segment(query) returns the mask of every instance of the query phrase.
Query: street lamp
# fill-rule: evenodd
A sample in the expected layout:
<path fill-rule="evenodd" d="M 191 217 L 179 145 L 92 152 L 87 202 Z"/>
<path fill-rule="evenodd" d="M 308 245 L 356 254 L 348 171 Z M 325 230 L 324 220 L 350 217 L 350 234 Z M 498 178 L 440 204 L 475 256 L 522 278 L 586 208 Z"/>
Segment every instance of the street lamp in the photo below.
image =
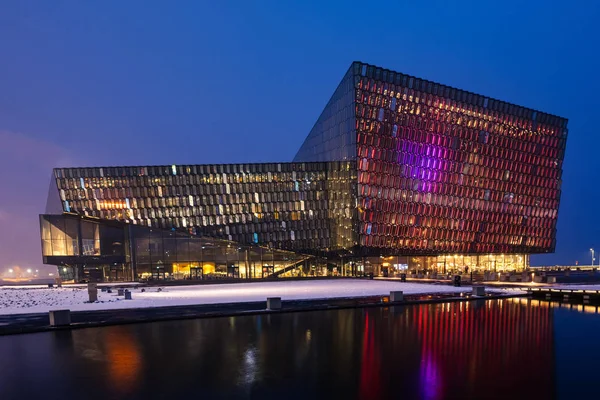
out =
<path fill-rule="evenodd" d="M 595 259 L 594 254 L 595 256 L 595 252 L 593 248 L 590 248 L 590 249 L 592 256 L 592 267 L 593 267 Z"/>

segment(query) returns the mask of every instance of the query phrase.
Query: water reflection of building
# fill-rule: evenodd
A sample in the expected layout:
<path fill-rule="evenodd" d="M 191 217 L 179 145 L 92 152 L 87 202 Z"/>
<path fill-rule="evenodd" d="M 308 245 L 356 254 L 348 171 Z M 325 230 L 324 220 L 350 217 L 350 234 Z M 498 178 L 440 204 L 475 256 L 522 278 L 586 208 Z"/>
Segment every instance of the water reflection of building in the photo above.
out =
<path fill-rule="evenodd" d="M 94 398 L 154 398 L 183 398 L 191 393 L 202 398 L 345 398 L 351 399 L 396 398 L 420 399 L 469 398 L 479 399 L 510 398 L 555 398 L 553 315 L 555 311 L 548 303 L 523 299 L 445 304 L 371 308 L 160 322 L 46 333 L 56 340 L 35 347 L 36 335 L 15 336 L 16 350 L 4 352 L 3 366 L 17 365 L 17 371 L 27 371 L 40 360 L 60 372 L 52 375 L 54 380 L 68 383 L 69 390 L 93 390 Z M 11 384 L 11 376 L 22 385 L 32 378 L 26 373 L 15 373 L 7 367 L 8 375 L 0 376 L 0 391 Z"/>
<path fill-rule="evenodd" d="M 142 344 L 138 342 L 139 338 L 134 335 L 134 331 L 127 326 L 115 326 L 107 328 L 75 330 L 67 332 L 71 341 L 71 348 L 68 352 L 75 355 L 77 365 L 96 377 L 96 384 L 110 388 L 111 396 L 122 397 L 136 392 L 143 383 L 143 377 L 145 370 L 144 359 L 141 349 Z"/>
<path fill-rule="evenodd" d="M 566 119 L 362 63 L 352 64 L 291 163 L 143 166 L 54 169 L 46 214 L 41 217 L 43 262 L 58 265 L 65 278 L 71 271 L 81 280 L 84 274 L 113 279 L 140 277 L 195 279 L 206 275 L 254 279 L 266 276 L 388 274 L 406 270 L 434 273 L 481 270 L 497 272 L 520 270 L 528 266 L 528 254 L 554 252 L 564 153 L 567 139 Z M 211 242 L 213 247 L 202 246 L 201 242 Z"/>
<path fill-rule="evenodd" d="M 378 319 L 365 317 L 360 387 L 361 398 L 368 399 L 370 393 L 380 393 L 396 386 L 390 381 L 397 380 L 402 387 L 402 393 L 409 398 L 437 399 L 450 398 L 510 398 L 518 387 L 520 397 L 541 398 L 552 398 L 554 393 L 554 365 L 552 311 L 547 302 L 523 303 L 502 300 L 495 302 L 465 302 L 402 308 L 391 310 L 390 326 L 382 325 Z"/>

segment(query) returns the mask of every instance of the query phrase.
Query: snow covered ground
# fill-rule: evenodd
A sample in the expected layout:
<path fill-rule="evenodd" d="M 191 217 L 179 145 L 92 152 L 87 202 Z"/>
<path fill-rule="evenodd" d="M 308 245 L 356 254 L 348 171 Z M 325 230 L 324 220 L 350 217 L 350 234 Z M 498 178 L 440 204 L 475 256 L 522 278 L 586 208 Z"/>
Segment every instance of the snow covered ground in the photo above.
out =
<path fill-rule="evenodd" d="M 36 287 L 0 287 L 0 315 L 13 314 L 46 312 L 52 309 L 69 309 L 73 311 L 84 311 L 184 305 L 231 303 L 257 301 L 264 301 L 268 297 L 280 297 L 285 300 L 336 298 L 387 295 L 392 291 L 400 290 L 407 294 L 448 293 L 469 292 L 472 288 L 418 283 L 407 283 L 392 281 L 346 280 L 321 280 L 317 281 L 297 281 L 263 282 L 162 287 L 160 292 L 157 287 L 146 288 L 144 293 L 139 287 L 132 290 L 132 300 L 124 300 L 122 296 L 118 298 L 115 289 L 111 294 L 98 290 L 98 303 L 87 303 L 87 288 L 79 286 L 58 288 Z M 496 292 L 504 292 L 504 289 L 490 289 Z"/>

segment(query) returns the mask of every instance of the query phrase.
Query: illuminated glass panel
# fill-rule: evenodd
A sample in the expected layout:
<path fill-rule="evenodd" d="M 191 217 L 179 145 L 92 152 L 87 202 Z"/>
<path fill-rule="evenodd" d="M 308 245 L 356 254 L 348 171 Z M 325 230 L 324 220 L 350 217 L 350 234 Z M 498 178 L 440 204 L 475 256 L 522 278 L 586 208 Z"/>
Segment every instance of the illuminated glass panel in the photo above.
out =
<path fill-rule="evenodd" d="M 567 132 L 564 119 L 396 73 L 394 79 L 381 79 L 383 69 L 360 64 L 355 69 L 355 105 L 357 144 L 359 240 L 362 246 L 393 250 L 401 254 L 483 253 L 539 253 L 554 251 L 563 159 Z"/>
<path fill-rule="evenodd" d="M 127 167 L 89 168 L 85 174 L 78 168 L 60 169 L 55 170 L 57 186 L 63 188 L 64 210 L 92 217 L 116 220 L 159 228 L 182 230 L 195 234 L 221 238 L 244 244 L 260 244 L 301 251 L 325 251 L 349 248 L 357 244 L 357 235 L 354 229 L 355 213 L 356 169 L 353 162 L 338 162 L 316 163 L 292 163 Z M 85 249 L 94 240 L 83 237 Z"/>

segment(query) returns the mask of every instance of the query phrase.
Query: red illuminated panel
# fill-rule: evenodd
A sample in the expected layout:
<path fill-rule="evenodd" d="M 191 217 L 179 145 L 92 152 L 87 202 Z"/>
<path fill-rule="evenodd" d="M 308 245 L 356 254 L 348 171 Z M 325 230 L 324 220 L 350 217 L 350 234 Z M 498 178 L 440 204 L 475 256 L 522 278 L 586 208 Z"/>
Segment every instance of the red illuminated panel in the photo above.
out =
<path fill-rule="evenodd" d="M 355 80 L 356 102 L 357 156 L 360 235 L 368 236 L 360 239 L 362 245 L 403 250 L 404 254 L 469 253 L 539 253 L 554 251 L 558 207 L 560 198 L 560 183 L 566 138 L 566 120 L 400 74 L 395 74 L 395 81 L 383 81 L 381 69 L 366 65 Z"/>

